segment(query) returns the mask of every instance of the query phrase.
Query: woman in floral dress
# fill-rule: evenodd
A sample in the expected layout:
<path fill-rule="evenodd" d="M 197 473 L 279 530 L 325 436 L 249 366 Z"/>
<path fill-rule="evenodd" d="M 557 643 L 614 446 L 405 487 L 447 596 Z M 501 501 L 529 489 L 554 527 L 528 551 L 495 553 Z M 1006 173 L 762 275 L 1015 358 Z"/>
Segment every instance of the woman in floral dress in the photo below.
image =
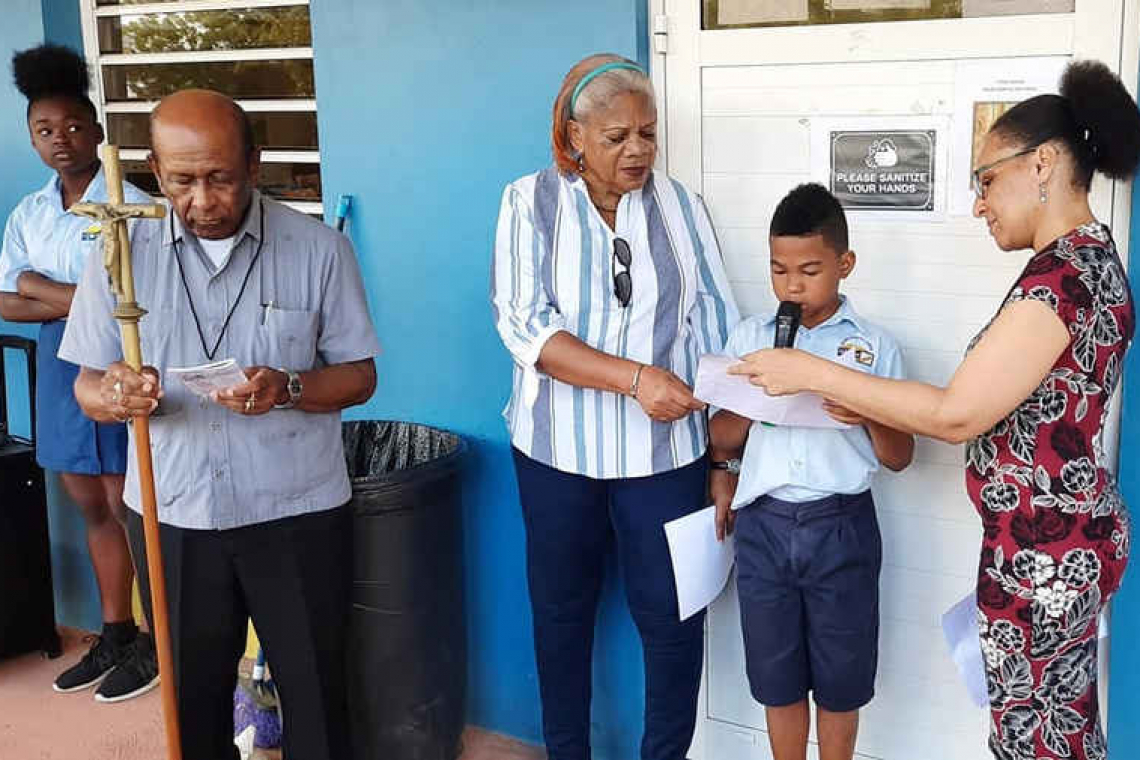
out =
<path fill-rule="evenodd" d="M 1106 414 L 1136 324 L 1130 290 L 1109 229 L 1094 218 L 1087 197 L 1095 172 L 1120 180 L 1131 176 L 1140 160 L 1140 112 L 1118 79 L 1100 63 L 1071 63 L 1061 80 L 1060 95 L 1042 95 L 1018 104 L 993 125 L 974 170 L 975 215 L 986 220 L 995 243 L 1004 251 L 1030 249 L 1034 252 L 992 321 L 970 345 L 966 358 L 946 388 L 869 376 L 795 350 L 767 350 L 751 354 L 734 370 L 775 394 L 812 390 L 882 424 L 952 442 L 967 442 L 967 490 L 985 526 L 978 581 L 979 615 L 992 715 L 989 746 L 996 760 L 1105 760 L 1107 753 L 1097 704 L 1097 638 L 1099 613 L 1119 586 L 1128 558 L 1131 523 L 1102 450 Z"/>

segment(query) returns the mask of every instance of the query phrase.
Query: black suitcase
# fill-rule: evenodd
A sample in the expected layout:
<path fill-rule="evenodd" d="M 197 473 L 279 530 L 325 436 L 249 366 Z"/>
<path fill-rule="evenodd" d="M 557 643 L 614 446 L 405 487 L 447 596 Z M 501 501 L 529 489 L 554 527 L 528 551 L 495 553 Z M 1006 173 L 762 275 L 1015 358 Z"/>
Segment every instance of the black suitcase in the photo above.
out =
<path fill-rule="evenodd" d="M 0 335 L 0 658 L 37 650 L 49 657 L 58 657 L 61 652 L 61 642 L 55 625 L 54 606 L 44 473 L 36 462 L 34 445 L 35 417 L 34 391 L 35 385 L 35 342 L 18 336 Z M 10 434 L 4 355 L 6 348 L 25 352 L 28 372 L 32 441 Z"/>

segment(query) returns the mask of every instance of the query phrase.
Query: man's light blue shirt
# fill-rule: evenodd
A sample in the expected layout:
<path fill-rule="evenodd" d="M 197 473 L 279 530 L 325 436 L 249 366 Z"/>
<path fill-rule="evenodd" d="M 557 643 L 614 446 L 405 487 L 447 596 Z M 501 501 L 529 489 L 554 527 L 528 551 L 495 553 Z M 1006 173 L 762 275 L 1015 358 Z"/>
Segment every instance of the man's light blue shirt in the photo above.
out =
<path fill-rule="evenodd" d="M 836 494 L 858 494 L 868 489 L 879 465 L 869 436 L 863 426 L 840 430 L 776 427 L 754 422 L 751 426 L 742 461 L 742 469 L 732 508 L 740 508 L 765 495 L 791 502 L 804 502 Z M 795 339 L 795 347 L 843 365 L 879 376 L 897 379 L 905 378 L 899 346 L 888 333 L 858 315 L 844 295 L 837 312 L 824 322 L 811 329 L 800 327 Z M 740 322 L 731 333 L 725 347 L 726 354 L 738 357 L 773 345 L 776 319 L 773 314 L 753 316 Z"/>
<path fill-rule="evenodd" d="M 154 366 L 165 379 L 161 415 L 150 418 L 150 433 L 160 522 L 193 530 L 231 529 L 335 508 L 347 502 L 352 493 L 342 443 L 340 412 L 308 412 L 294 407 L 246 417 L 192 393 L 184 383 L 167 376 L 167 370 L 211 361 L 202 346 L 218 346 L 214 359 L 233 358 L 243 367 L 265 366 L 303 371 L 373 358 L 381 350 L 369 315 L 365 291 L 352 244 L 343 234 L 255 191 L 245 221 L 234 237 L 229 258 L 218 268 L 172 210 L 162 222 L 140 221 L 131 239 L 137 300 L 148 312 L 139 325 L 144 363 Z M 119 328 L 112 316 L 115 303 L 100 257 L 92 258 L 77 287 L 59 358 L 101 371 L 122 357 Z M 137 459 L 130 456 L 123 499 L 136 512 L 142 508 Z"/>

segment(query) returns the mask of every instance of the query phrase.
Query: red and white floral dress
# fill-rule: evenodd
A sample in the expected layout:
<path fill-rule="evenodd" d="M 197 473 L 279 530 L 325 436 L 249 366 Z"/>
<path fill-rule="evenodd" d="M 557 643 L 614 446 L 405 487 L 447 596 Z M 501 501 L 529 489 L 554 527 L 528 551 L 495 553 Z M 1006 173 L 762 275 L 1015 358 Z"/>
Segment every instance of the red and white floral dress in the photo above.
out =
<path fill-rule="evenodd" d="M 992 712 L 990 747 L 997 760 L 1104 760 L 1107 753 L 1099 718 L 1097 686 L 1097 634 L 1099 613 L 1119 584 L 1129 555 L 1130 527 L 1128 513 L 1113 478 L 1106 470 L 1102 442 L 1109 400 L 1120 378 L 1125 352 L 1134 333 L 1134 313 L 1128 282 L 1108 229 L 1097 222 L 1071 231 L 1031 258 L 1004 304 L 1031 298 L 1051 306 L 1071 332 L 1071 342 L 1039 387 L 1006 418 L 967 446 L 967 489 L 985 525 L 978 581 L 979 622 Z"/>

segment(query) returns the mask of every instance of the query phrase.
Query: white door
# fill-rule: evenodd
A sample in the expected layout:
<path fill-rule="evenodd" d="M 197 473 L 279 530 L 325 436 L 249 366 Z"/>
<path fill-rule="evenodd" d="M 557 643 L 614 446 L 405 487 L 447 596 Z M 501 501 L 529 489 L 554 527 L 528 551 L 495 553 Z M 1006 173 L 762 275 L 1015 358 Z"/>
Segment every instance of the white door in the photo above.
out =
<path fill-rule="evenodd" d="M 828 129 L 910 127 L 936 130 L 934 210 L 913 214 L 864 211 L 848 215 L 859 265 L 845 287 L 859 312 L 890 330 L 902 344 L 909 373 L 914 378 L 944 385 L 958 363 L 969 339 L 986 323 L 1025 262 L 1024 254 L 1003 254 L 991 242 L 982 223 L 968 216 L 969 143 L 961 138 L 972 128 L 971 89 L 986 80 L 1030 81 L 1040 71 L 1057 72 L 1070 57 L 1100 59 L 1134 84 L 1138 33 L 1134 0 L 1075 0 L 1075 11 L 1036 15 L 730 29 L 702 28 L 702 12 L 716 6 L 733 21 L 759 15 L 808 13 L 806 0 L 650 0 L 654 79 L 662 96 L 665 148 L 661 159 L 670 174 L 704 194 L 720 237 L 733 289 L 746 315 L 774 306 L 767 270 L 767 227 L 776 202 L 797 183 L 827 180 Z M 902 474 L 881 477 L 875 487 L 884 542 L 880 658 L 876 698 L 862 715 L 858 756 L 883 760 L 984 760 L 988 713 L 972 704 L 943 643 L 940 615 L 974 587 L 981 527 L 965 492 L 962 449 L 921 439 L 914 464 Z M 763 713 L 748 692 L 734 587 L 711 607 L 695 760 L 770 760 Z M 1120 233 L 1117 240 L 1127 261 L 1129 186 L 1098 180 L 1093 193 L 1094 211 Z M 811 0 L 811 8 L 922 7 L 928 0 Z M 1055 0 L 961 0 L 973 8 L 1066 7 Z"/>

